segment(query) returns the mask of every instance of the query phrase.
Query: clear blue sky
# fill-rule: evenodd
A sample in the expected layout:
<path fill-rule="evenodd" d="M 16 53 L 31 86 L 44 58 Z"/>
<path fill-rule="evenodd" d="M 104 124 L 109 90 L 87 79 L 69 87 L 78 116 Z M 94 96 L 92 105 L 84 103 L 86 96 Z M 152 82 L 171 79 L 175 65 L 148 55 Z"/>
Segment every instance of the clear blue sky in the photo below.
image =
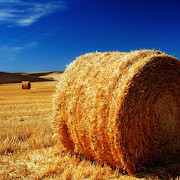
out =
<path fill-rule="evenodd" d="M 7 72 L 22 72 L 45 71 L 58 71 L 65 70 L 66 66 L 77 57 L 88 52 L 103 51 L 126 51 L 137 50 L 142 48 L 151 49 L 155 48 L 180 59 L 180 0 L 102 0 L 0 0 L 0 71 Z"/>

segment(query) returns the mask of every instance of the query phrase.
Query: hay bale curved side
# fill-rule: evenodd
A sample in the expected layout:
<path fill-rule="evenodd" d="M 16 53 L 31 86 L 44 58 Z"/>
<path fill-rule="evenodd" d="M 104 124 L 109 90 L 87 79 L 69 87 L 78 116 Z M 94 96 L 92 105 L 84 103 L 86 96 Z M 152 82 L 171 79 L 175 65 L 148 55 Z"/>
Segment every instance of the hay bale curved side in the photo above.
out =
<path fill-rule="evenodd" d="M 150 50 L 141 50 L 128 53 L 112 52 L 98 53 L 90 53 L 79 57 L 68 66 L 61 79 L 58 85 L 56 100 L 55 98 L 56 110 L 55 122 L 56 131 L 59 135 L 60 142 L 65 148 L 67 152 L 75 152 L 80 154 L 88 159 L 106 163 L 121 169 L 125 169 L 130 174 L 134 174 L 145 166 L 150 166 L 162 162 L 169 161 L 180 149 L 180 134 L 179 130 L 180 126 L 180 109 L 179 105 L 180 101 L 180 62 L 175 58 L 158 51 Z"/>
<path fill-rule="evenodd" d="M 31 89 L 31 86 L 30 81 L 22 81 L 22 89 Z"/>

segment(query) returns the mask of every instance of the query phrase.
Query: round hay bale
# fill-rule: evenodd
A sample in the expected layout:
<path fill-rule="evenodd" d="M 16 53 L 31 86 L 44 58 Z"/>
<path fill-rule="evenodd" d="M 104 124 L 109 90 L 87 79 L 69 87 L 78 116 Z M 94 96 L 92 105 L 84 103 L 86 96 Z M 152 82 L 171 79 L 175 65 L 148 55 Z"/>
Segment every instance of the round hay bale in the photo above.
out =
<path fill-rule="evenodd" d="M 22 89 L 30 89 L 31 87 L 31 85 L 29 81 L 22 81 Z"/>
<path fill-rule="evenodd" d="M 114 52 L 99 52 L 86 54 L 79 57 L 69 65 L 63 74 L 57 88 L 57 95 L 55 99 L 56 114 L 54 123 L 56 130 L 59 135 L 60 144 L 62 144 L 67 152 L 76 153 L 83 156 L 87 159 L 94 160 L 101 163 L 105 163 L 114 167 L 126 170 L 130 174 L 134 174 L 145 168 L 151 167 L 154 165 L 172 162 L 178 155 L 180 148 L 180 74 L 180 63 L 178 59 L 155 50 L 140 50 L 128 53 Z"/>

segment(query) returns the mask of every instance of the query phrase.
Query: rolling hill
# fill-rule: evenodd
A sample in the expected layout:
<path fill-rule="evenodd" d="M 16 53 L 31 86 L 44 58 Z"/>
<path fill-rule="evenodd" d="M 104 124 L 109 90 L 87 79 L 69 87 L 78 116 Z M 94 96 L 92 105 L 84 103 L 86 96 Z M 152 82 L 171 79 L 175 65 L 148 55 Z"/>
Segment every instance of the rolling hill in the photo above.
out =
<path fill-rule="evenodd" d="M 48 81 L 54 81 L 56 78 L 53 77 L 57 75 L 57 74 L 61 74 L 62 72 L 63 71 L 58 71 L 42 72 L 38 72 L 22 73 L 11 73 L 1 72 L 0 70 L 0 84 L 15 83 L 21 83 L 23 81 L 39 82 Z"/>

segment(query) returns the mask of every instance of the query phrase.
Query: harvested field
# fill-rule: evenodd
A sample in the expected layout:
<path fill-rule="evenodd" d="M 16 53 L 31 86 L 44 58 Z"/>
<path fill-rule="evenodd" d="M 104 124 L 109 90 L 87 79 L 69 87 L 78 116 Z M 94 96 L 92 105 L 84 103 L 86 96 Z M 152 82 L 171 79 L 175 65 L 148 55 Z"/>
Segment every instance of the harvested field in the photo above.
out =
<path fill-rule="evenodd" d="M 47 82 L 31 82 L 31 90 L 22 90 L 21 83 L 3 84 L 0 85 L 0 179 L 5 180 L 14 179 L 39 180 L 44 179 L 48 180 L 59 179 L 65 180 L 69 179 L 74 180 L 115 180 L 128 179 L 132 180 L 139 179 L 131 176 L 123 175 L 121 171 L 116 170 L 105 164 L 103 166 L 95 162 L 76 157 L 64 152 L 64 149 L 60 149 L 61 144 L 58 144 L 58 140 L 54 133 L 54 130 L 52 126 L 52 122 L 54 118 L 54 113 L 52 109 L 53 105 L 52 101 L 56 88 L 56 81 Z M 149 174 L 145 173 L 137 174 L 142 179 L 159 179 L 163 177 L 168 179 L 177 178 L 180 174 L 178 168 L 172 168 L 160 169 L 160 167 L 152 168 Z M 48 77 L 53 77 L 53 79 L 59 79 L 61 75 L 57 73 L 48 75 Z"/>
<path fill-rule="evenodd" d="M 114 171 L 108 166 L 101 167 L 83 159 L 81 160 L 75 157 L 71 157 L 69 154 L 65 154 L 59 147 L 56 136 L 54 136 L 54 130 L 52 126 L 52 122 L 54 117 L 52 109 L 52 100 L 55 92 L 56 82 L 32 82 L 30 90 L 21 90 L 21 83 L 7 84 L 0 85 L 0 107 L 1 111 L 0 116 L 0 179 L 4 180 L 13 179 L 52 179 L 63 179 L 61 180 L 72 179 L 76 180 L 85 179 L 124 179 L 125 177 L 121 175 L 118 171 Z M 137 179 L 132 177 L 127 177 L 127 179 Z"/>

